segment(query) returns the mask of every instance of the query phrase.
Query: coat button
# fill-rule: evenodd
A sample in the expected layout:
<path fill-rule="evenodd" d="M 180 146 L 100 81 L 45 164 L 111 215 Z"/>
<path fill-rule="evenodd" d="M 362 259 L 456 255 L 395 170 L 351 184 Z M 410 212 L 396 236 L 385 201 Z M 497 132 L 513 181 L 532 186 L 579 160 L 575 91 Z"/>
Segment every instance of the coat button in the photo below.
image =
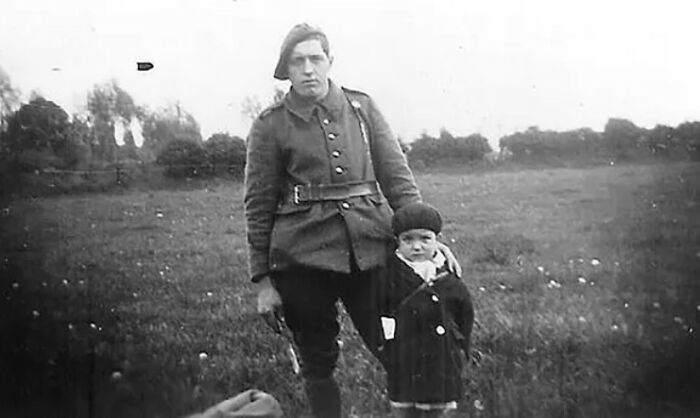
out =
<path fill-rule="evenodd" d="M 331 141 L 336 139 L 337 138 L 337 134 L 331 133 L 329 133 L 328 136 L 329 140 L 331 140 Z"/>
<path fill-rule="evenodd" d="M 341 204 L 342 208 L 347 210 L 350 209 L 350 204 L 347 202 L 342 202 Z"/>
<path fill-rule="evenodd" d="M 438 325 L 435 330 L 438 335 L 443 335 L 445 332 L 445 330 L 443 326 L 442 325 Z"/>
<path fill-rule="evenodd" d="M 431 300 L 436 303 L 440 300 L 439 299 L 437 295 L 432 295 Z"/>
<path fill-rule="evenodd" d="M 323 124 L 327 125 L 330 124 L 330 120 L 326 118 L 323 119 Z"/>
<path fill-rule="evenodd" d="M 336 158 L 340 157 L 341 154 L 340 151 L 336 150 L 334 151 L 333 151 L 331 155 L 332 155 L 332 157 Z"/>
<path fill-rule="evenodd" d="M 342 167 L 336 167 L 335 170 L 336 174 L 341 175 L 339 174 L 343 174 L 344 171 Z"/>

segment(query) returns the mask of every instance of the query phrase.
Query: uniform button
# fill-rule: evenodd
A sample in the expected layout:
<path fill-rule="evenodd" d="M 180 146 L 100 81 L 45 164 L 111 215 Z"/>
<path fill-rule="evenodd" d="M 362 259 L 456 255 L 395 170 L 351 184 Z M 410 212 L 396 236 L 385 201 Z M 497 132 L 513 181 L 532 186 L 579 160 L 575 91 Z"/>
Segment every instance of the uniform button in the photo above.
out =
<path fill-rule="evenodd" d="M 339 174 L 343 174 L 344 171 L 342 167 L 336 167 L 335 170 L 336 174 L 341 175 Z"/>
<path fill-rule="evenodd" d="M 431 300 L 436 303 L 440 300 L 439 299 L 437 295 L 432 295 Z"/>
<path fill-rule="evenodd" d="M 350 204 L 347 202 L 342 202 L 341 207 L 342 205 L 342 208 L 347 210 L 348 209 L 350 208 Z"/>
<path fill-rule="evenodd" d="M 443 335 L 445 332 L 445 330 L 443 326 L 442 325 L 438 325 L 436 328 L 436 333 L 439 335 Z"/>
<path fill-rule="evenodd" d="M 340 151 L 336 150 L 334 151 L 333 151 L 331 155 L 335 158 L 336 158 L 340 157 L 341 153 Z"/>
<path fill-rule="evenodd" d="M 331 141 L 336 139 L 337 137 L 337 135 L 333 133 L 329 133 L 328 136 L 329 140 L 331 140 Z"/>
<path fill-rule="evenodd" d="M 330 122 L 330 120 L 326 118 L 323 119 L 323 124 L 328 125 Z"/>

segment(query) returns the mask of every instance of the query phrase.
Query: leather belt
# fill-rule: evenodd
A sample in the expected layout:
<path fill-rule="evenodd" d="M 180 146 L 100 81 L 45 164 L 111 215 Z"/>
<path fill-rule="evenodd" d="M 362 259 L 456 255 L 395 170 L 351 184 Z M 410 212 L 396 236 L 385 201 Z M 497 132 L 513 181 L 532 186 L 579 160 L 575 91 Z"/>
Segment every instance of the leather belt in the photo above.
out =
<path fill-rule="evenodd" d="M 362 182 L 330 184 L 304 185 L 295 185 L 292 189 L 290 195 L 290 200 L 295 204 L 310 202 L 331 201 L 337 201 L 355 197 L 371 195 L 379 193 L 379 187 L 376 181 L 364 181 Z"/>

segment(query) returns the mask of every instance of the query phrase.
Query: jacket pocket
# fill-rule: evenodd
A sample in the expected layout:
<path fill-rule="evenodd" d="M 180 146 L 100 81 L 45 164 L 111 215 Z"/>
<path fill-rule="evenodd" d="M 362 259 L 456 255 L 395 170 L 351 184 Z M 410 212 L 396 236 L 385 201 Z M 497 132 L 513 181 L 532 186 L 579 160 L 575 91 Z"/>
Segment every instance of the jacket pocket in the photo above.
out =
<path fill-rule="evenodd" d="M 285 215 L 297 213 L 306 212 L 312 208 L 312 204 L 302 204 L 286 203 L 277 207 L 275 211 L 275 215 Z"/>

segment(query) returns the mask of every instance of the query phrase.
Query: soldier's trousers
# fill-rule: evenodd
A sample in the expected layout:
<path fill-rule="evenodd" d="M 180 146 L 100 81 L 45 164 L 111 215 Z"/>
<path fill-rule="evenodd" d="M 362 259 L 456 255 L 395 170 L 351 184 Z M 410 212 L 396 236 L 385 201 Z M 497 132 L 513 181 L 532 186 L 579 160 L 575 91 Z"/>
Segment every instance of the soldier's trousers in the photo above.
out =
<path fill-rule="evenodd" d="M 274 273 L 272 277 L 274 286 L 281 295 L 286 323 L 292 332 L 302 360 L 302 374 L 306 380 L 321 379 L 332 376 L 339 354 L 337 339 L 340 330 L 336 302 L 341 301 L 368 349 L 377 357 L 377 348 L 380 341 L 380 321 L 378 313 L 377 282 L 380 269 L 365 271 L 354 271 L 350 274 L 346 274 L 306 268 L 297 268 L 292 270 Z"/>

